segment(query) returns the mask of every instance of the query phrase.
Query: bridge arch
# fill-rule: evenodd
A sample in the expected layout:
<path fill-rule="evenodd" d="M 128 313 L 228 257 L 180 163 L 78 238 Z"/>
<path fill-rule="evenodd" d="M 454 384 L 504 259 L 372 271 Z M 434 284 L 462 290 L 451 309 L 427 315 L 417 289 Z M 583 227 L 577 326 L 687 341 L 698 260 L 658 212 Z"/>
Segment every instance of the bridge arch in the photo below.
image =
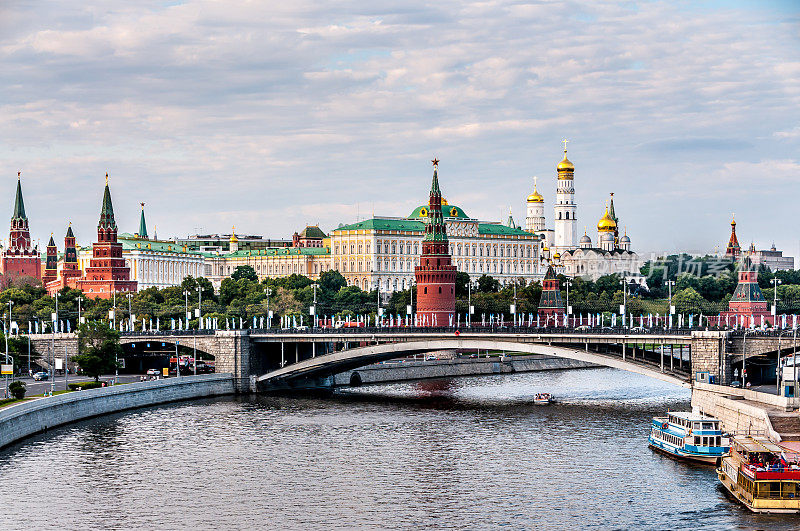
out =
<path fill-rule="evenodd" d="M 571 359 L 623 370 L 640 374 L 679 386 L 690 387 L 690 382 L 640 363 L 628 361 L 618 357 L 573 348 L 536 343 L 521 343 L 510 341 L 500 341 L 476 338 L 454 338 L 411 341 L 399 343 L 386 343 L 351 349 L 315 357 L 292 364 L 259 376 L 256 380 L 264 385 L 279 385 L 290 381 L 329 376 L 381 361 L 438 350 L 477 349 L 496 350 L 544 355 Z"/>

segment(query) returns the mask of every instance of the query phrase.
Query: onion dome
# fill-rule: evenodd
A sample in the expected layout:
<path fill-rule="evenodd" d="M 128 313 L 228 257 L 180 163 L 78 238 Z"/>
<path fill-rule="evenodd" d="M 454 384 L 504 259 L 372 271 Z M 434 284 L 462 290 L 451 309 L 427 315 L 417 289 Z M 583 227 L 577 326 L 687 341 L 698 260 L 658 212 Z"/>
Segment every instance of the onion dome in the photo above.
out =
<path fill-rule="evenodd" d="M 630 238 L 628 237 L 626 231 L 623 236 L 623 237 L 620 238 L 620 243 L 621 243 L 625 244 L 630 243 Z"/>
<path fill-rule="evenodd" d="M 443 196 L 441 199 L 441 205 L 444 206 L 450 205 L 449 204 L 445 198 Z"/>
<path fill-rule="evenodd" d="M 592 245 L 591 244 L 591 239 L 586 232 L 585 232 L 583 236 L 580 239 L 579 243 L 583 245 L 584 244 Z"/>
<path fill-rule="evenodd" d="M 567 158 L 566 139 L 564 142 L 564 157 L 561 162 L 557 166 L 558 178 L 563 180 L 568 179 L 574 179 L 574 166 L 572 162 Z"/>
<path fill-rule="evenodd" d="M 235 227 L 236 226 L 232 227 L 232 233 L 229 241 L 233 243 L 238 242 L 238 239 L 235 234 Z"/>
<path fill-rule="evenodd" d="M 607 206 L 605 212 L 598 222 L 597 227 L 598 232 L 614 232 L 616 229 L 616 223 L 609 213 Z"/>
<path fill-rule="evenodd" d="M 543 203 L 543 195 L 539 194 L 537 189 L 536 184 L 535 184 L 533 193 L 528 196 L 527 198 L 527 202 L 530 203 Z"/>
<path fill-rule="evenodd" d="M 560 253 L 556 252 L 553 256 L 554 261 L 555 260 L 559 260 L 561 256 Z"/>

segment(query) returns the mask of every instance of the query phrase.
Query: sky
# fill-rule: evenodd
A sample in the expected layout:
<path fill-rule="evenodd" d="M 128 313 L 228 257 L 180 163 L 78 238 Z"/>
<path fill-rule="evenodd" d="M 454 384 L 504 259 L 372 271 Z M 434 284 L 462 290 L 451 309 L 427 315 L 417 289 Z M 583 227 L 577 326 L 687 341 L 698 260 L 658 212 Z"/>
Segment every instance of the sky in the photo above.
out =
<path fill-rule="evenodd" d="M 579 233 L 586 227 L 593 239 L 609 193 L 614 192 L 616 213 L 638 252 L 711 252 L 726 245 L 734 212 L 741 244 L 767 248 L 773 243 L 795 257 L 800 251 L 797 217 L 800 175 L 800 6 L 794 1 L 441 1 L 150 1 L 5 1 L 0 4 L 0 194 L 0 219 L 11 216 L 17 174 L 20 170 L 32 235 L 44 246 L 52 231 L 60 245 L 70 220 L 81 244 L 94 242 L 106 171 L 120 231 L 136 232 L 141 202 L 145 202 L 150 233 L 157 224 L 159 238 L 198 232 L 244 233 L 282 239 L 312 223 L 326 230 L 372 216 L 404 216 L 427 201 L 434 157 L 440 158 L 439 175 L 444 197 L 478 220 L 506 220 L 510 206 L 517 223 L 524 224 L 526 201 L 536 175 L 551 228 L 557 171 L 564 137 L 574 164 Z"/>

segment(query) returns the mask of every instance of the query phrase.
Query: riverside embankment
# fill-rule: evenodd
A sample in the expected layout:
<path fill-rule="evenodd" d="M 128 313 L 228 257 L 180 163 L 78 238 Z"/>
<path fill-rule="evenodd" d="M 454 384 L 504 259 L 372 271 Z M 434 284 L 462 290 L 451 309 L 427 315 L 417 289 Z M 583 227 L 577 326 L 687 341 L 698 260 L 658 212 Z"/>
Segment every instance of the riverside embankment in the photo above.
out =
<path fill-rule="evenodd" d="M 0 409 L 0 448 L 7 446 L 34 434 L 46 431 L 55 427 L 88 418 L 125 410 L 190 399 L 235 394 L 234 380 L 231 374 L 211 374 L 133 383 L 89 390 L 72 392 L 23 402 Z"/>

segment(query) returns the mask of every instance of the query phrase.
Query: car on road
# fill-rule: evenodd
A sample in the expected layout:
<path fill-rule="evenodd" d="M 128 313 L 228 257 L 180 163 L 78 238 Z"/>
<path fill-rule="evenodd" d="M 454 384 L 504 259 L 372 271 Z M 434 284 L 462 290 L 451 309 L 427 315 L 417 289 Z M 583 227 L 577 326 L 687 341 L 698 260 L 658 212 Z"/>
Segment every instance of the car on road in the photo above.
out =
<path fill-rule="evenodd" d="M 160 376 L 162 373 L 163 372 L 159 369 L 148 369 L 146 375 L 149 376 Z"/>
<path fill-rule="evenodd" d="M 42 381 L 47 380 L 49 379 L 49 375 L 46 371 L 42 371 L 35 373 L 33 376 L 34 381 Z"/>

